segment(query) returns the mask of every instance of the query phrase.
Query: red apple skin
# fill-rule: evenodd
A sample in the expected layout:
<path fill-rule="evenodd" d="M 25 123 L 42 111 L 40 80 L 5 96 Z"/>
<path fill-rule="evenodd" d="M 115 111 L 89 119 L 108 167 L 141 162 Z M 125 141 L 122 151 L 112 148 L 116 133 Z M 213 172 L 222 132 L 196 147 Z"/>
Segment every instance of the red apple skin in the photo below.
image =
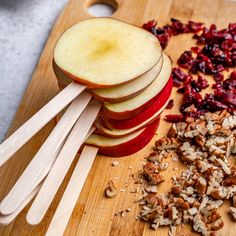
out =
<path fill-rule="evenodd" d="M 116 135 L 110 134 L 105 132 L 99 127 L 102 125 L 96 122 L 95 124 L 96 130 L 95 129 L 94 134 L 98 134 L 103 136 L 115 139 L 124 137 L 131 134 L 132 133 L 136 132 L 146 127 L 152 123 L 153 122 L 160 118 L 161 112 L 160 115 L 159 115 L 151 120 L 147 123 L 141 126 L 136 129 L 135 129 L 128 133 L 121 135 L 122 134 Z"/>
<path fill-rule="evenodd" d="M 110 120 L 106 120 L 101 118 L 96 121 L 95 124 L 96 129 L 94 133 L 102 135 L 107 137 L 114 138 L 120 138 L 137 131 L 147 126 L 151 123 L 158 119 L 164 109 L 164 107 L 169 99 L 170 97 L 173 84 L 172 80 L 170 79 L 158 98 L 153 104 L 144 110 L 136 116 L 129 119 L 123 120 Z M 131 132 L 124 134 L 114 134 L 108 133 L 104 130 L 101 128 L 104 127 L 111 130 L 113 129 L 122 130 L 130 129 L 134 128 Z M 148 123 L 145 123 L 146 120 L 153 116 L 158 113 L 159 113 L 159 115 L 150 120 Z M 145 124 L 141 125 L 139 125 L 143 123 Z M 139 127 L 135 129 L 138 125 Z M 106 123 L 104 126 L 105 121 L 106 122 Z"/>
<path fill-rule="evenodd" d="M 141 106 L 136 108 L 136 109 L 124 111 L 125 112 L 114 112 L 110 110 L 108 110 L 104 105 L 101 112 L 103 117 L 106 117 L 110 119 L 119 120 L 123 120 L 128 119 L 135 116 L 145 109 L 152 105 L 158 98 L 160 95 L 162 91 L 161 91 L 154 97 L 145 103 Z"/>
<path fill-rule="evenodd" d="M 153 137 L 154 136 L 159 125 L 159 119 L 157 120 L 146 127 L 142 133 L 133 139 L 121 144 L 113 146 L 102 146 L 98 147 L 99 149 L 98 153 L 102 155 L 113 157 L 122 157 L 127 156 L 133 154 L 137 152 L 147 145 Z"/>
<path fill-rule="evenodd" d="M 104 127 L 111 129 L 129 129 L 134 127 L 140 124 L 151 117 L 152 116 L 160 110 L 165 104 L 169 98 L 170 97 L 173 86 L 173 82 L 171 78 L 170 78 L 164 89 L 159 93 L 148 107 L 139 113 L 137 115 L 127 119 L 121 120 L 107 118 L 106 116 L 100 116 L 101 122 Z"/>
<path fill-rule="evenodd" d="M 123 97 L 119 98 L 106 98 L 102 97 L 97 94 L 94 93 L 93 90 L 89 89 L 86 90 L 97 100 L 102 102 L 117 103 L 125 101 L 131 99 L 140 94 L 150 85 L 148 85 L 142 89 L 141 90 Z M 58 85 L 61 90 L 65 88 L 69 83 L 73 81 L 64 71 L 56 64 L 54 60 L 53 61 L 52 63 L 53 67 L 54 73 L 57 79 L 58 83 Z M 127 83 L 130 82 L 132 81 L 128 81 Z"/>

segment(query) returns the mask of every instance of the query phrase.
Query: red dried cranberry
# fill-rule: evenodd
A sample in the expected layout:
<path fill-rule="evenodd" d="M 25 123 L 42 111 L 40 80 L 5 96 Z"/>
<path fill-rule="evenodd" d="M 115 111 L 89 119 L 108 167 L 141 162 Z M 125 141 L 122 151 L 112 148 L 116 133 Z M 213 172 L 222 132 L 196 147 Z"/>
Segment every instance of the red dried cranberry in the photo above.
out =
<path fill-rule="evenodd" d="M 188 26 L 189 32 L 194 33 L 198 33 L 199 31 L 203 30 L 204 26 L 204 24 L 199 22 L 188 21 L 187 28 Z"/>
<path fill-rule="evenodd" d="M 177 35 L 179 34 L 186 33 L 190 32 L 186 24 L 184 24 L 178 20 L 173 18 L 171 18 L 171 22 L 172 22 L 171 26 L 172 32 L 173 35 Z"/>
<path fill-rule="evenodd" d="M 171 30 L 169 25 L 167 25 L 162 28 L 160 27 L 156 28 L 157 22 L 153 20 L 152 20 L 142 26 L 142 27 L 156 36 L 160 42 L 162 49 L 164 49 L 166 47 L 171 36 Z"/>
<path fill-rule="evenodd" d="M 216 73 L 218 74 L 214 74 L 213 77 L 216 82 L 219 82 L 224 80 L 224 77 L 222 73 Z"/>
<path fill-rule="evenodd" d="M 169 99 L 168 105 L 167 103 L 166 109 L 170 109 L 173 108 L 174 104 L 174 100 L 172 98 L 170 101 Z"/>
<path fill-rule="evenodd" d="M 200 85 L 198 84 L 196 80 L 193 80 L 189 83 L 191 83 L 192 89 L 193 87 L 196 92 L 200 92 L 202 89 Z"/>
<path fill-rule="evenodd" d="M 192 52 L 190 51 L 185 51 L 179 58 L 177 62 L 179 66 L 185 68 L 185 69 L 189 69 L 193 64 L 194 57 L 193 59 Z"/>
<path fill-rule="evenodd" d="M 236 23 L 230 23 L 228 27 L 229 31 L 230 31 L 235 34 L 236 34 Z"/>
<path fill-rule="evenodd" d="M 175 87 L 179 87 L 181 84 L 183 82 L 187 80 L 188 76 L 184 71 L 177 67 L 176 67 L 172 69 L 172 73 L 171 74 L 174 84 Z"/>
<path fill-rule="evenodd" d="M 226 51 L 231 51 L 232 49 L 236 49 L 236 42 L 232 39 L 226 39 L 228 40 L 224 40 L 221 44 L 221 48 Z"/>
<path fill-rule="evenodd" d="M 200 85 L 201 89 L 204 89 L 208 87 L 209 85 L 207 80 L 205 80 L 207 79 L 202 76 L 198 75 L 197 83 Z"/>
<path fill-rule="evenodd" d="M 169 122 L 176 123 L 184 121 L 184 116 L 181 114 L 170 114 L 165 116 L 165 120 Z"/>
<path fill-rule="evenodd" d="M 214 112 L 220 110 L 229 108 L 228 107 L 228 106 L 219 101 L 218 102 L 213 94 L 206 94 L 204 100 L 204 105 L 205 109 L 211 112 Z"/>
<path fill-rule="evenodd" d="M 147 23 L 143 24 L 142 28 L 146 29 L 146 30 L 151 32 L 153 29 L 154 28 L 156 27 L 157 23 L 157 21 L 153 20 L 149 21 Z"/>
<path fill-rule="evenodd" d="M 189 82 L 184 85 L 185 90 L 184 91 L 183 104 L 181 106 L 180 111 L 183 112 L 184 112 L 186 108 L 192 105 L 195 105 L 195 107 L 201 107 L 203 102 L 202 96 L 192 87 L 191 82 L 190 80 Z"/>
<path fill-rule="evenodd" d="M 182 87 L 178 89 L 177 92 L 180 93 L 184 93 L 185 89 L 186 88 Z"/>
<path fill-rule="evenodd" d="M 195 111 L 190 111 L 185 113 L 185 117 L 191 117 L 197 119 L 201 116 L 205 114 L 204 113 L 207 111 L 203 110 L 197 110 Z"/>
<path fill-rule="evenodd" d="M 230 77 L 231 80 L 236 80 L 236 71 L 232 71 L 234 72 L 231 72 Z"/>
<path fill-rule="evenodd" d="M 201 51 L 199 47 L 195 46 L 197 47 L 191 47 L 191 50 L 192 52 L 197 54 L 198 53 Z"/>

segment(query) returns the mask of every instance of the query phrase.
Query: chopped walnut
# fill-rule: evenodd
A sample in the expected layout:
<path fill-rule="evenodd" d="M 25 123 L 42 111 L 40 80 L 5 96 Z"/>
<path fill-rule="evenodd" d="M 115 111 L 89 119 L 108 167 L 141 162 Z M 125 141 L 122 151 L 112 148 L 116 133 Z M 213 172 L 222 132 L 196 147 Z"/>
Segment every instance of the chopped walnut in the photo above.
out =
<path fill-rule="evenodd" d="M 222 123 L 222 127 L 227 129 L 231 129 L 236 127 L 236 116 L 234 115 L 230 116 L 229 116 L 224 119 Z"/>
<path fill-rule="evenodd" d="M 232 217 L 232 220 L 236 222 L 236 208 L 234 207 L 230 207 L 230 212 L 229 212 Z"/>
<path fill-rule="evenodd" d="M 182 153 L 181 158 L 184 161 L 189 163 L 194 162 L 197 158 L 197 153 L 195 151 L 194 147 L 189 144 L 191 143 L 187 142 L 184 142 L 180 149 Z"/>
<path fill-rule="evenodd" d="M 179 146 L 179 142 L 174 138 L 162 138 L 158 140 L 155 143 L 156 148 L 159 150 L 164 150 L 177 149 Z"/>
<path fill-rule="evenodd" d="M 111 179 L 108 183 L 108 186 L 105 190 L 105 194 L 107 198 L 114 198 L 117 194 L 117 190 L 115 186 L 113 181 Z"/>
<path fill-rule="evenodd" d="M 235 194 L 232 198 L 232 206 L 235 207 L 236 207 L 236 196 Z"/>
<path fill-rule="evenodd" d="M 220 230 L 224 225 L 224 223 L 222 219 L 220 219 L 222 218 L 218 219 L 210 225 L 210 230 L 215 231 Z"/>
<path fill-rule="evenodd" d="M 208 229 L 207 225 L 203 222 L 200 214 L 198 214 L 194 216 L 193 221 L 193 229 L 198 232 L 203 234 L 204 235 L 208 235 Z"/>
<path fill-rule="evenodd" d="M 197 181 L 196 186 L 195 186 L 198 193 L 201 194 L 205 194 L 207 187 L 207 183 L 206 179 L 201 176 L 197 179 Z"/>
<path fill-rule="evenodd" d="M 224 224 L 220 214 L 217 209 L 223 204 L 223 200 L 228 199 L 232 199 L 232 206 L 229 211 L 233 218 L 236 222 L 236 168 L 231 165 L 229 159 L 232 154 L 236 154 L 236 114 L 231 114 L 225 110 L 220 112 L 208 113 L 198 119 L 190 118 L 186 118 L 185 122 L 174 123 L 171 127 L 167 136 L 156 141 L 155 146 L 155 151 L 146 158 L 148 163 L 143 166 L 143 176 L 145 179 L 144 194 L 144 198 L 141 205 L 142 207 L 139 218 L 150 221 L 153 229 L 157 229 L 162 226 L 167 225 L 176 227 L 180 223 L 190 223 L 195 231 L 208 236 L 215 236 L 217 231 L 222 228 Z M 188 168 L 182 172 L 180 177 L 172 176 L 173 184 L 169 193 L 165 195 L 156 195 L 156 188 L 159 183 L 164 181 L 164 177 L 159 173 L 168 167 L 168 163 L 162 161 L 167 157 L 172 157 L 174 156 L 177 162 L 180 158 Z M 169 231 L 170 236 L 172 231 Z"/>

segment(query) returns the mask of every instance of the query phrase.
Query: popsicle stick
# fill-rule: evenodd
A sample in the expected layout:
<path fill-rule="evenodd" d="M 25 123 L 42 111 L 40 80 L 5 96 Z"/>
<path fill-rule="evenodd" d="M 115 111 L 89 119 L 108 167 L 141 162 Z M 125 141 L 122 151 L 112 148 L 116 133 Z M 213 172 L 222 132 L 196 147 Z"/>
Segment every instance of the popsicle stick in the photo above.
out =
<path fill-rule="evenodd" d="M 97 147 L 85 146 L 80 156 L 80 158 L 74 170 L 70 180 L 60 202 L 55 213 L 47 231 L 46 236 L 62 236 L 68 223 L 70 218 L 79 196 L 85 182 L 88 174 L 91 168 L 96 156 L 98 149 Z"/>
<path fill-rule="evenodd" d="M 14 212 L 8 215 L 0 215 L 0 225 L 6 225 L 11 223 L 19 214 L 26 206 L 36 195 L 40 189 L 41 188 L 43 179 L 44 179 L 50 170 L 53 165 L 54 161 L 55 160 L 51 161 L 44 170 L 40 177 L 37 180 L 33 186 L 35 186 L 29 193 L 27 196 L 18 207 Z M 89 132 L 85 139 L 85 140 L 94 132 L 95 128 L 92 127 Z M 63 144 L 62 145 L 63 147 Z M 96 157 L 96 154 L 95 155 Z"/>
<path fill-rule="evenodd" d="M 64 108 L 82 92 L 86 87 L 74 82 L 70 84 L 56 96 L 43 107 L 25 123 L 9 137 L 0 145 L 0 167 L 13 155 L 33 136 L 44 126 Z"/>
<path fill-rule="evenodd" d="M 81 115 L 79 119 L 76 123 L 65 143 L 54 164 L 50 172 L 45 180 L 43 185 L 35 199 L 27 215 L 27 222 L 33 225 L 37 224 L 41 221 L 45 214 L 53 199 L 65 176 L 78 150 L 82 144 L 100 109 L 101 104 L 95 101 L 91 101 Z"/>
<path fill-rule="evenodd" d="M 39 190 L 41 186 L 41 184 L 33 190 L 25 199 L 13 213 L 9 215 L 0 215 L 0 225 L 6 225 L 11 223 L 19 214 L 31 200 L 35 197 Z"/>
<path fill-rule="evenodd" d="M 84 92 L 74 100 L 71 104 L 58 123 L 39 150 L 33 159 L 18 180 L 6 197 L 2 201 L 0 205 L 0 212 L 5 215 L 12 214 L 10 213 L 14 212 L 19 205 L 25 198 L 33 188 L 32 187 L 35 181 L 40 175 L 49 162 L 54 162 L 66 138 L 76 121 L 91 99 L 91 95 L 86 92 Z M 33 187 L 37 186 L 40 181 L 38 180 L 36 185 L 33 186 Z"/>

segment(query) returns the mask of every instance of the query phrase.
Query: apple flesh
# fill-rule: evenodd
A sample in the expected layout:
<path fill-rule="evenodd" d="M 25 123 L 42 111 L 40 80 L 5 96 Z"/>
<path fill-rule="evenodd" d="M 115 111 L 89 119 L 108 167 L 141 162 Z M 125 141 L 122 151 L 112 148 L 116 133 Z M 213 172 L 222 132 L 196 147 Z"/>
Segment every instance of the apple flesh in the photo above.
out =
<path fill-rule="evenodd" d="M 143 29 L 121 21 L 109 18 L 92 18 L 80 22 L 67 29 L 58 40 L 54 50 L 54 60 L 56 64 L 64 73 L 77 82 L 85 85 L 89 88 L 100 88 L 111 87 L 126 83 L 140 76 L 153 68 L 158 63 L 161 58 L 161 47 L 155 36 Z"/>
<path fill-rule="evenodd" d="M 93 96 L 96 100 L 103 102 L 116 103 L 128 100 L 134 97 L 143 92 L 145 88 L 151 84 L 156 78 L 159 74 L 161 70 L 163 62 L 162 57 L 159 62 L 150 70 L 144 74 L 140 76 L 134 80 L 125 84 L 119 85 L 115 87 L 109 88 L 90 90 L 88 90 Z M 72 78 L 71 80 L 56 64 L 53 60 L 53 66 L 54 72 L 58 80 L 59 87 L 62 89 L 66 87 L 68 84 L 72 82 Z"/>
<path fill-rule="evenodd" d="M 116 139 L 105 137 L 101 135 L 93 134 L 86 140 L 85 144 L 89 145 L 96 146 L 99 148 L 99 154 L 100 154 L 113 157 L 121 157 L 125 156 L 130 155 L 137 152 L 147 145 L 153 137 L 155 134 L 159 124 L 159 119 L 149 125 L 145 128 L 129 135 L 122 138 Z"/>
<path fill-rule="evenodd" d="M 173 84 L 171 79 L 170 79 L 167 85 L 160 94 L 153 104 L 134 117 L 124 120 L 112 120 L 107 121 L 108 125 L 103 126 L 103 122 L 96 122 L 96 129 L 97 127 L 96 133 L 101 134 L 108 137 L 115 138 L 119 138 L 143 128 L 158 118 L 166 106 L 170 97 Z"/>
<path fill-rule="evenodd" d="M 137 96 L 133 98 L 123 102 L 112 104 L 108 103 L 104 103 L 103 110 L 102 112 L 104 117 L 107 117 L 113 119 L 119 120 L 126 119 L 132 117 L 136 115 L 149 106 L 155 101 L 158 95 L 161 91 L 166 85 L 169 79 L 171 72 L 171 62 L 168 56 L 166 56 L 163 52 L 163 64 L 162 69 L 160 73 L 156 79 L 140 94 Z"/>
<path fill-rule="evenodd" d="M 162 57 L 161 60 L 150 70 L 144 74 L 138 77 L 134 80 L 125 84 L 119 85 L 115 87 L 109 88 L 91 90 L 91 92 L 95 99 L 100 101 L 103 102 L 116 103 L 128 100 L 136 96 L 144 91 L 156 78 L 159 74 L 161 70 L 163 62 Z"/>

